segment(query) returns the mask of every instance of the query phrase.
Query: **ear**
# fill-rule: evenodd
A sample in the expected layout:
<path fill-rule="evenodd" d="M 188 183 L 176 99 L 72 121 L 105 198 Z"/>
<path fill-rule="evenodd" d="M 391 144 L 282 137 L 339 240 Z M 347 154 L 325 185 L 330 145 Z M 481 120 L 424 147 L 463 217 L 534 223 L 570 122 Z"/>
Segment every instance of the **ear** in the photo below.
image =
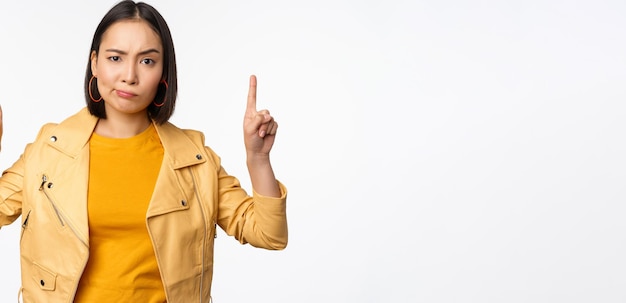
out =
<path fill-rule="evenodd" d="M 96 51 L 92 51 L 91 56 L 90 54 L 91 65 L 91 69 L 92 75 L 97 76 L 97 55 Z"/>

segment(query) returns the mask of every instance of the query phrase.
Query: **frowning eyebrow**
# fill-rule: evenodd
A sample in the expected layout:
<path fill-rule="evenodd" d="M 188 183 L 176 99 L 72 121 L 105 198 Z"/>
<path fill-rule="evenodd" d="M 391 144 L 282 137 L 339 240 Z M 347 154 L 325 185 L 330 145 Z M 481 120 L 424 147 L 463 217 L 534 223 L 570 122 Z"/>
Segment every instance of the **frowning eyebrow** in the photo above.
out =
<path fill-rule="evenodd" d="M 158 54 L 160 53 L 157 49 L 151 48 L 153 49 L 148 49 L 140 52 L 137 54 L 142 55 L 144 55 L 152 53 L 156 53 Z M 104 51 L 109 52 L 117 53 L 123 55 L 127 55 L 128 53 L 124 51 L 117 49 L 107 49 Z"/>

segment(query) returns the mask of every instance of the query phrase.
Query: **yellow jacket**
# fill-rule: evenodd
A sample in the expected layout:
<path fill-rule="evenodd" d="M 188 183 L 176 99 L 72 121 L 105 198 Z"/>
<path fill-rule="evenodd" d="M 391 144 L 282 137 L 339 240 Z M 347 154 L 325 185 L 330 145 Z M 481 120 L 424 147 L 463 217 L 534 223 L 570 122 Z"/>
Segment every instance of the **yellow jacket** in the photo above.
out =
<path fill-rule="evenodd" d="M 154 248 L 168 302 L 209 302 L 212 277 L 214 239 L 217 225 L 241 242 L 268 249 L 282 249 L 287 245 L 286 188 L 280 183 L 282 198 L 263 197 L 253 192 L 252 198 L 241 188 L 238 180 L 221 168 L 220 159 L 210 148 L 204 146 L 204 138 L 201 132 L 180 129 L 169 123 L 155 126 L 164 148 L 164 159 L 146 215 L 146 223 Z M 22 294 L 24 302 L 72 302 L 89 254 L 89 237 L 87 207 L 87 195 L 89 168 L 89 139 L 98 120 L 85 109 L 59 124 L 44 125 L 35 141 L 27 146 L 20 159 L 0 177 L 0 227 L 9 224 L 21 215 L 22 229 L 20 239 Z"/>

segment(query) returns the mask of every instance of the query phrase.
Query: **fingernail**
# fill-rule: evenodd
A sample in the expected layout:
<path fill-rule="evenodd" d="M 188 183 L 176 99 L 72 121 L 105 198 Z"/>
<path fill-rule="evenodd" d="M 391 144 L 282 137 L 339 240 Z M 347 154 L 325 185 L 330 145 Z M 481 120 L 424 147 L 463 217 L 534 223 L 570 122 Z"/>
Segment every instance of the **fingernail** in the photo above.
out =
<path fill-rule="evenodd" d="M 259 135 L 260 137 L 264 137 L 266 133 L 265 131 L 260 131 Z"/>

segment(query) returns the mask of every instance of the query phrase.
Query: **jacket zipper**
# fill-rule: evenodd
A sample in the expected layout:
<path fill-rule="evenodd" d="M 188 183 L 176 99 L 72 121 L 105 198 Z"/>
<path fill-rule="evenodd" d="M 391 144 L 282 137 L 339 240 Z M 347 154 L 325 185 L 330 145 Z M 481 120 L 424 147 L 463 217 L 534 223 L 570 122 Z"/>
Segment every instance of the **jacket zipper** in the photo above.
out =
<path fill-rule="evenodd" d="M 28 225 L 28 222 L 30 214 L 32 210 L 29 210 L 27 214 L 21 227 L 22 227 L 20 238 L 20 244 L 22 240 L 22 239 Z"/>
<path fill-rule="evenodd" d="M 52 183 L 48 182 L 47 177 L 48 176 L 44 175 L 42 177 L 42 182 L 40 187 L 39 190 L 42 191 L 47 198 L 53 208 L 58 219 L 60 223 L 63 227 L 66 225 L 62 214 L 58 209 L 55 203 L 47 191 L 47 189 L 52 188 Z M 70 224 L 68 224 L 68 225 L 74 234 L 85 246 L 85 247 L 89 247 L 88 243 L 85 242 L 79 235 L 75 228 Z"/>
<path fill-rule="evenodd" d="M 202 243 L 202 259 L 201 274 L 200 287 L 199 302 L 202 303 L 203 300 L 202 293 L 203 295 L 204 279 L 205 268 L 204 270 L 205 262 L 206 240 L 207 228 L 206 215 L 203 208 L 202 201 L 199 194 L 197 190 L 197 184 L 196 179 L 190 166 L 188 169 L 191 176 L 194 188 L 194 192 L 196 196 L 200 210 L 201 210 L 204 226 L 203 238 Z M 209 298 L 209 303 L 211 302 L 211 298 Z"/>
<path fill-rule="evenodd" d="M 45 189 L 45 184 L 47 183 L 49 184 L 47 185 L 48 189 L 52 187 L 52 183 L 48 183 L 48 181 L 47 180 L 47 176 L 44 174 L 42 177 L 42 182 L 40 186 L 39 191 L 42 191 L 47 198 L 51 205 L 57 217 L 57 218 L 62 226 L 66 226 L 55 204 Z"/>

